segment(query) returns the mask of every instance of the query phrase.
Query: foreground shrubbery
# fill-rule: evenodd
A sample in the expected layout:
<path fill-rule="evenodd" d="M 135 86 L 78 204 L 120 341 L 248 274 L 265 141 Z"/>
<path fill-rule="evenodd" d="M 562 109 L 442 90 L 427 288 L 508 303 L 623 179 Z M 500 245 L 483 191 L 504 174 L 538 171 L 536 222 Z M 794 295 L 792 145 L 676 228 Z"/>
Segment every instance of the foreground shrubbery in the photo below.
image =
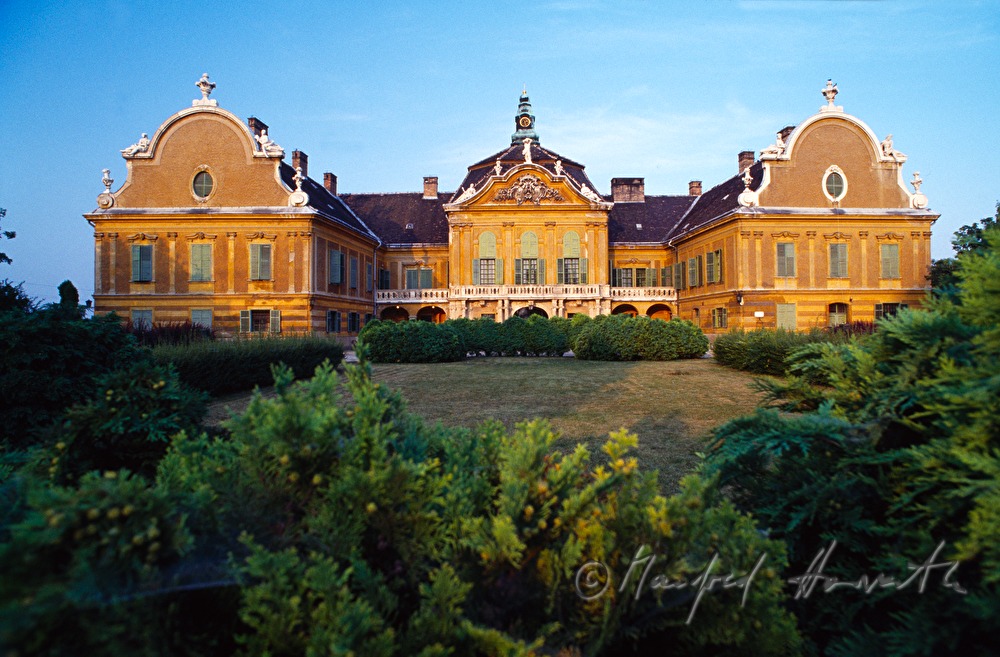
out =
<path fill-rule="evenodd" d="M 959 257 L 958 293 L 932 301 L 926 311 L 904 311 L 879 323 L 876 333 L 863 342 L 809 345 L 792 354 L 789 380 L 764 382 L 771 403 L 781 411 L 765 410 L 719 427 L 705 473 L 720 475 L 740 509 L 754 514 L 771 535 L 787 541 L 792 573 L 805 573 L 818 553 L 838 542 L 822 574 L 850 582 L 884 573 L 901 583 L 919 572 L 913 564 L 959 562 L 958 570 L 946 576 L 949 565 L 927 572 L 926 589 L 917 578 L 904 589 L 877 587 L 870 595 L 844 587 L 827 593 L 820 586 L 811 597 L 799 601 L 796 614 L 814 653 L 836 655 L 994 655 L 1000 619 L 1000 421 L 1000 230 L 988 231 L 989 249 Z M 950 581 L 967 589 L 964 595 L 945 584 Z"/>
<path fill-rule="evenodd" d="M 68 407 L 89 397 L 98 377 L 112 370 L 148 358 L 145 354 L 123 330 L 117 317 L 106 317 L 84 320 L 54 307 L 33 312 L 10 311 L 0 313 L 0 417 L 0 446 L 6 443 L 9 448 L 20 448 L 33 443 L 35 434 L 54 421 Z"/>
<path fill-rule="evenodd" d="M 708 340 L 700 329 L 689 321 L 677 319 L 666 321 L 639 316 L 635 317 L 620 315 L 600 316 L 582 325 L 575 341 L 574 352 L 577 358 L 588 360 L 622 361 L 645 360 L 661 361 L 688 358 L 700 358 L 708 349 Z"/>
<path fill-rule="evenodd" d="M 641 473 L 630 451 L 636 440 L 623 432 L 612 436 L 605 447 L 610 466 L 593 468 L 583 446 L 566 455 L 553 447 L 556 437 L 544 422 L 525 423 L 510 434 L 496 423 L 473 430 L 430 427 L 405 412 L 399 396 L 372 382 L 366 367 L 349 367 L 346 386 L 352 399 L 346 402 L 328 365 L 311 380 L 293 384 L 288 369 L 276 376 L 277 399 L 255 398 L 246 412 L 228 423 L 228 439 L 178 434 L 151 481 L 119 470 L 87 475 L 75 484 L 52 485 L 24 470 L 10 477 L 0 490 L 6 502 L 0 515 L 0 643 L 30 654 L 263 655 L 338 654 L 379 655 L 498 655 L 599 654 L 669 645 L 672 654 L 704 654 L 728 647 L 747 654 L 790 654 L 799 642 L 792 617 L 781 608 L 781 545 L 760 535 L 748 517 L 735 512 L 709 481 L 689 476 L 677 497 L 659 497 L 652 473 Z M 637 576 L 619 593 L 630 560 L 642 547 L 657 559 L 654 571 L 675 580 L 694 580 L 717 552 L 725 573 L 747 574 L 763 552 L 769 555 L 741 609 L 741 591 L 714 591 L 701 599 L 689 625 L 694 590 L 636 590 Z M 592 559 L 606 564 L 614 576 L 604 595 L 588 600 L 577 594 L 577 582 L 588 595 L 602 588 L 601 577 L 576 579 L 579 567 Z"/>
<path fill-rule="evenodd" d="M 867 336 L 874 332 L 875 325 L 870 322 L 855 322 L 828 329 L 814 329 L 807 333 L 802 333 L 781 329 L 759 329 L 751 331 L 736 330 L 717 336 L 713 344 L 713 351 L 716 361 L 723 365 L 737 369 L 759 374 L 783 375 L 788 373 L 787 359 L 796 350 L 806 345 L 821 343 L 844 343 L 854 338 Z"/>
<path fill-rule="evenodd" d="M 265 337 L 224 341 L 196 341 L 189 344 L 158 346 L 152 350 L 153 358 L 158 365 L 173 365 L 184 383 L 214 396 L 251 389 L 258 385 L 267 385 L 272 381 L 271 364 L 285 363 L 296 376 L 308 376 L 321 362 L 330 361 L 335 367 L 343 359 L 343 347 L 334 340 L 316 337 Z"/>
<path fill-rule="evenodd" d="M 124 330 L 135 338 L 138 344 L 149 347 L 154 347 L 162 345 L 187 345 L 196 342 L 215 339 L 214 333 L 212 329 L 188 321 L 178 322 L 155 323 L 150 326 L 142 324 L 136 325 L 129 318 L 123 325 Z"/>

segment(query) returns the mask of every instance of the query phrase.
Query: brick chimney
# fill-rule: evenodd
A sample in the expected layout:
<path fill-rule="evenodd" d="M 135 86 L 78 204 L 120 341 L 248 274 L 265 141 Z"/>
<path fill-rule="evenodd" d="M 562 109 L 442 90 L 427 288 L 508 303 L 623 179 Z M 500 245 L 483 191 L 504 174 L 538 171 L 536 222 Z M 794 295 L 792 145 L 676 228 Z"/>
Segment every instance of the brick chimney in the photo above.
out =
<path fill-rule="evenodd" d="M 612 198 L 615 203 L 628 202 L 637 202 L 641 203 L 645 201 L 644 184 L 644 178 L 613 178 L 611 181 Z"/>
<path fill-rule="evenodd" d="M 702 181 L 694 180 L 689 182 L 689 196 L 700 196 L 702 193 Z"/>
<path fill-rule="evenodd" d="M 325 172 L 323 180 L 324 180 L 324 186 L 332 195 L 337 195 L 337 176 L 330 172 Z"/>
<path fill-rule="evenodd" d="M 438 177 L 434 176 L 423 177 L 423 199 L 438 199 Z"/>
<path fill-rule="evenodd" d="M 301 168 L 303 176 L 308 176 L 308 157 L 306 153 L 295 149 L 292 154 L 292 169 Z"/>
<path fill-rule="evenodd" d="M 739 165 L 738 173 L 742 174 L 748 167 L 752 166 L 755 160 L 755 151 L 743 151 L 738 154 L 738 167 Z"/>
<path fill-rule="evenodd" d="M 783 141 L 787 143 L 787 141 L 790 135 L 794 130 L 796 126 L 790 125 L 783 128 L 780 132 L 781 137 Z"/>
<path fill-rule="evenodd" d="M 261 132 L 268 129 L 267 124 L 255 117 L 252 116 L 247 119 L 247 124 L 254 136 L 260 136 Z"/>

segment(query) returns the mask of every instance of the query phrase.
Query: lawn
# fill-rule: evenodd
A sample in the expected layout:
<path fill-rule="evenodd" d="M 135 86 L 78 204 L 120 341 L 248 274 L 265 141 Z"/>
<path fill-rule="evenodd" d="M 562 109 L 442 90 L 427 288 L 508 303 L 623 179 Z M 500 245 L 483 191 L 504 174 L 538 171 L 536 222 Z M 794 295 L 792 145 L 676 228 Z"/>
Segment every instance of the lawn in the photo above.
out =
<path fill-rule="evenodd" d="M 472 426 L 494 417 L 510 428 L 522 420 L 540 417 L 548 419 L 561 436 L 557 446 L 568 451 L 581 442 L 589 447 L 596 460 L 604 455 L 599 451 L 609 432 L 624 428 L 639 435 L 638 455 L 641 468 L 658 470 L 664 491 L 674 491 L 680 478 L 691 471 L 697 463 L 696 453 L 704 449 L 708 432 L 715 426 L 731 418 L 751 412 L 761 396 L 749 387 L 754 375 L 725 368 L 708 359 L 661 362 L 633 362 L 627 363 L 584 361 L 567 358 L 483 358 L 443 364 L 385 364 L 373 366 L 373 377 L 402 393 L 412 411 L 430 421 L 440 421 L 447 425 Z M 224 398 L 212 404 L 211 415 L 218 420 L 230 409 L 239 410 L 246 406 L 247 395 Z"/>

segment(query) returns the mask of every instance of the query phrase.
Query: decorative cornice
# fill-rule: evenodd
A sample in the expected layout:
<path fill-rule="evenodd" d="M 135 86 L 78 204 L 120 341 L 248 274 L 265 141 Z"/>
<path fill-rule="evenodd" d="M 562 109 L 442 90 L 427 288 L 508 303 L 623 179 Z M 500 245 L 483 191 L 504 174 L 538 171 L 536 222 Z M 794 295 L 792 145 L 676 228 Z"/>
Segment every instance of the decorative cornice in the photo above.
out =
<path fill-rule="evenodd" d="M 840 231 L 833 232 L 835 233 L 824 234 L 824 238 L 828 240 L 833 240 L 831 239 L 840 240 L 847 240 L 851 239 L 851 235 Z"/>
<path fill-rule="evenodd" d="M 132 235 L 127 236 L 127 241 L 135 241 L 139 240 L 146 241 L 155 241 L 158 239 L 158 235 L 154 234 L 144 233 L 140 232 Z"/>
<path fill-rule="evenodd" d="M 764 231 L 753 231 L 753 235 L 755 238 L 759 238 L 763 237 L 764 233 Z"/>
<path fill-rule="evenodd" d="M 203 232 L 197 232 L 195 233 L 186 235 L 186 239 L 191 240 L 213 240 L 217 238 L 217 234 L 207 234 Z M 233 232 L 232 235 L 236 235 Z"/>
<path fill-rule="evenodd" d="M 247 239 L 265 239 L 273 241 L 277 239 L 277 234 L 269 234 L 259 231 L 247 235 Z"/>
<path fill-rule="evenodd" d="M 492 197 L 493 202 L 514 201 L 519 205 L 529 201 L 535 205 L 540 205 L 543 200 L 551 200 L 555 202 L 562 202 L 566 200 L 559 191 L 546 185 L 539 177 L 532 174 L 527 174 L 520 177 L 509 187 L 499 189 Z"/>
<path fill-rule="evenodd" d="M 797 238 L 801 235 L 798 233 L 794 233 L 787 231 L 783 231 L 775 233 L 771 233 L 772 238 Z"/>
<path fill-rule="evenodd" d="M 890 231 L 884 234 L 878 235 L 877 234 L 876 239 L 880 241 L 884 240 L 899 241 L 903 239 L 905 235 L 896 233 Z M 910 235 L 919 236 L 919 233 L 911 233 Z"/>
<path fill-rule="evenodd" d="M 751 236 L 751 231 L 749 230 L 741 230 L 740 233 L 741 237 L 746 238 L 752 237 Z"/>

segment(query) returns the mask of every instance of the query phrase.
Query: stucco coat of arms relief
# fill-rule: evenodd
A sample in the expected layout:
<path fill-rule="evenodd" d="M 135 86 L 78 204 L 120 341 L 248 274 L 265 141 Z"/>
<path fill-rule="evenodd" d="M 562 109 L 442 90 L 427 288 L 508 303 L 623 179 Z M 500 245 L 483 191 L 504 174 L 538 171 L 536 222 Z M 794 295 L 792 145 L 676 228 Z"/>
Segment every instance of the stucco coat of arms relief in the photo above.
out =
<path fill-rule="evenodd" d="M 538 177 L 532 174 L 525 174 L 509 187 L 498 190 L 491 200 L 498 202 L 505 201 L 516 201 L 517 205 L 522 205 L 527 201 L 539 206 L 542 200 L 551 200 L 557 202 L 562 202 L 566 200 L 558 190 L 548 186 Z"/>

